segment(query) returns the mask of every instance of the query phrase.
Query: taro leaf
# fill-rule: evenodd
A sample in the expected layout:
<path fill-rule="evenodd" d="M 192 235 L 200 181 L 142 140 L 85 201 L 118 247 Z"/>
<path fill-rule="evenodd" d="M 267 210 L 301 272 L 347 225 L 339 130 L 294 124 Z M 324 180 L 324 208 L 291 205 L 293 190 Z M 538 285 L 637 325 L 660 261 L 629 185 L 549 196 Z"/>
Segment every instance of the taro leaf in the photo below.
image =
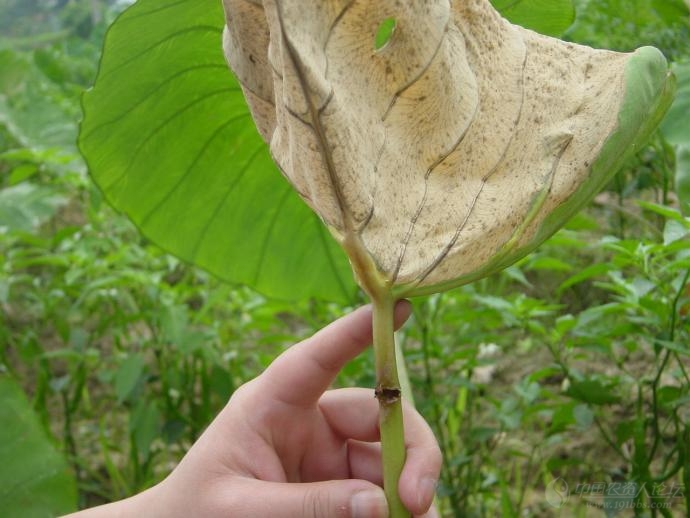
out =
<path fill-rule="evenodd" d="M 674 63 L 672 69 L 677 78 L 678 88 L 676 97 L 670 109 L 661 126 L 662 133 L 667 141 L 675 146 L 676 156 L 675 189 L 680 201 L 681 207 L 684 213 L 690 214 L 690 124 L 687 117 L 690 112 L 690 62 Z"/>
<path fill-rule="evenodd" d="M 92 176 L 113 206 L 127 214 L 148 238 L 179 257 L 199 265 L 227 281 L 248 284 L 268 296 L 293 300 L 314 297 L 350 303 L 355 292 L 347 260 L 321 223 L 279 175 L 251 121 L 238 85 L 228 70 L 219 45 L 223 19 L 220 0 L 140 0 L 117 19 L 108 32 L 99 74 L 94 88 L 83 99 L 85 115 L 80 134 L 80 148 L 87 161 Z M 572 8 L 569 1 L 519 0 L 536 14 L 529 27 L 544 31 L 563 21 L 563 16 L 544 9 L 556 4 L 567 14 Z"/>
<path fill-rule="evenodd" d="M 24 182 L 0 190 L 0 232 L 7 231 L 31 231 L 55 215 L 58 209 L 67 203 L 68 199 L 60 194 L 58 190 L 49 185 L 40 185 L 29 182 Z"/>
<path fill-rule="evenodd" d="M 370 294 L 384 287 L 403 297 L 441 291 L 482 277 L 513 263 L 548 237 L 596 193 L 656 126 L 671 102 L 674 86 L 665 58 L 650 46 L 629 54 L 600 51 L 542 36 L 506 22 L 486 0 L 449 1 L 333 1 L 311 5 L 297 0 L 225 0 L 228 29 L 223 36 L 226 55 L 241 84 L 260 133 L 269 144 L 275 161 L 303 199 L 318 213 L 349 255 L 358 281 Z M 390 17 L 396 20 L 395 32 L 383 48 L 375 50 L 377 27 Z"/>
<path fill-rule="evenodd" d="M 39 420 L 35 414 L 20 387 L 6 375 L 0 375 L 0 457 L 0 516 L 7 518 L 43 517 L 61 515 L 75 510 L 77 499 L 76 484 L 65 460 L 50 442 Z"/>
<path fill-rule="evenodd" d="M 75 116 L 71 103 L 63 102 L 64 94 L 62 88 L 50 82 L 39 67 L 24 54 L 7 49 L 0 49 L 0 127 L 4 126 L 13 138 L 26 147 L 35 147 L 46 148 L 54 146 L 71 151 L 73 148 L 76 135 L 74 122 Z"/>
<path fill-rule="evenodd" d="M 690 114 L 690 62 L 683 63 L 674 63 L 672 69 L 677 79 L 677 95 L 668 113 L 660 127 L 663 134 L 667 141 L 674 145 L 690 147 L 690 124 L 688 120 L 688 114 Z"/>
<path fill-rule="evenodd" d="M 676 23 L 684 17 L 690 16 L 690 4 L 685 0 L 651 0 L 651 6 L 655 12 L 663 21 L 665 23 L 669 25 Z"/>
<path fill-rule="evenodd" d="M 552 36 L 560 36 L 573 22 L 575 18 L 575 10 L 571 0 L 491 0 L 492 6 L 513 23 L 535 31 Z"/>
<path fill-rule="evenodd" d="M 96 84 L 83 98 L 84 117 L 78 142 L 94 179 L 114 207 L 126 213 L 148 238 L 185 260 L 193 262 L 228 281 L 247 284 L 269 296 L 286 299 L 316 297 L 342 302 L 351 302 L 356 292 L 346 259 L 319 220 L 280 177 L 252 123 L 240 89 L 228 69 L 221 50 L 222 10 L 220 0 L 140 0 L 121 15 L 109 30 Z"/>
<path fill-rule="evenodd" d="M 675 189 L 679 199 L 681 208 L 684 214 L 690 214 L 690 147 L 682 146 L 678 146 L 676 152 Z"/>

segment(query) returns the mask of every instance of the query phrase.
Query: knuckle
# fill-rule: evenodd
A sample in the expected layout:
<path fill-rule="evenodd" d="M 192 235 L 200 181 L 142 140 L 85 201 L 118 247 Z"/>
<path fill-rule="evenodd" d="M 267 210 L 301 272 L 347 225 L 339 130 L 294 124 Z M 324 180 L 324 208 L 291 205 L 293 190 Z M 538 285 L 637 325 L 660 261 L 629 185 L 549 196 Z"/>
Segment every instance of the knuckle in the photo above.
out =
<path fill-rule="evenodd" d="M 230 402 L 235 403 L 240 402 L 248 398 L 252 390 L 252 387 L 254 380 L 252 380 L 241 385 L 234 390 L 230 397 Z"/>
<path fill-rule="evenodd" d="M 331 503 L 328 493 L 317 488 L 310 488 L 304 493 L 303 508 L 303 512 L 302 516 L 305 518 L 330 518 L 332 515 L 330 507 Z"/>
<path fill-rule="evenodd" d="M 434 444 L 434 452 L 433 454 L 434 462 L 440 466 L 443 461 L 443 451 L 442 453 L 441 448 L 438 444 Z"/>
<path fill-rule="evenodd" d="M 434 444 L 432 448 L 432 450 L 431 457 L 435 467 L 436 466 L 437 466 L 439 471 L 443 461 L 443 454 L 438 444 Z"/>

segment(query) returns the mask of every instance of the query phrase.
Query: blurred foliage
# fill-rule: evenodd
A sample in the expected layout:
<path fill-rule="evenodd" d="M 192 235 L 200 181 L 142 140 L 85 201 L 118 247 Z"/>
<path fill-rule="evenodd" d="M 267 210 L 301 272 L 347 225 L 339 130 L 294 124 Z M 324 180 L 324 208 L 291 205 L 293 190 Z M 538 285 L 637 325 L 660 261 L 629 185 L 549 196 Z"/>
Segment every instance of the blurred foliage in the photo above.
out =
<path fill-rule="evenodd" d="M 74 508 L 76 497 L 76 488 L 74 480 L 64 459 L 46 437 L 45 433 L 22 389 L 14 380 L 0 374 L 0 421 L 3 425 L 0 429 L 0 457 L 3 461 L 3 468 L 0 472 L 0 514 L 5 517 L 20 516 L 49 516 L 57 512 L 71 512 Z"/>
<path fill-rule="evenodd" d="M 566 33 L 567 39 L 595 47 L 627 52 L 631 51 L 640 46 L 649 45 L 659 48 L 669 60 L 676 61 L 688 56 L 688 47 L 687 43 L 690 38 L 690 27 L 687 19 L 690 12 L 688 5 L 684 0 L 575 0 L 577 14 L 575 23 Z"/>
<path fill-rule="evenodd" d="M 74 145 L 79 117 L 79 95 L 93 80 L 103 33 L 120 7 L 105 1 L 0 0 L 0 377 L 22 386 L 37 417 L 40 441 L 47 436 L 67 460 L 78 487 L 80 507 L 120 498 L 138 491 L 164 477 L 238 385 L 259 373 L 280 350 L 350 309 L 322 302 L 282 303 L 269 300 L 248 289 L 226 285 L 168 255 L 146 241 L 126 219 L 110 210 L 89 178 Z M 690 281 L 690 221 L 680 213 L 678 172 L 687 161 L 685 145 L 664 132 L 657 134 L 586 211 L 533 254 L 501 274 L 454 291 L 415 302 L 415 315 L 400 334 L 419 408 L 432 425 L 444 449 L 445 466 L 438 496 L 445 516 L 614 516 L 615 495 L 575 493 L 577 484 L 632 482 L 645 489 L 632 498 L 645 504 L 618 515 L 682 516 L 688 512 L 688 493 L 653 495 L 654 487 L 688 487 L 690 480 Z M 567 36 L 577 42 L 626 50 L 641 44 L 656 44 L 681 66 L 690 59 L 687 5 L 676 0 L 578 1 L 577 20 Z M 372 358 L 366 354 L 344 369 L 340 384 L 372 386 Z M 544 493 L 558 477 L 570 485 L 570 498 L 559 510 Z M 649 508 L 651 503 L 668 502 L 671 510 Z M 686 88 L 674 107 L 688 105 Z M 685 135 L 680 114 L 675 135 Z M 18 508 L 13 516 L 31 516 Z M 0 493 L 0 510 L 8 502 Z M 10 394 L 3 380 L 2 397 Z"/>

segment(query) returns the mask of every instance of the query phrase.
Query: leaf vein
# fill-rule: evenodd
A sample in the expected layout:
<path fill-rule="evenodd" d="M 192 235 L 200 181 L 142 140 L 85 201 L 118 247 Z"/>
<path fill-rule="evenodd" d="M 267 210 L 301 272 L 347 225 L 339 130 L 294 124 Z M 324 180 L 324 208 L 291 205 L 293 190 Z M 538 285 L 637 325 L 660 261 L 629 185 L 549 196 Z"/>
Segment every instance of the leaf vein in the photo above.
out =
<path fill-rule="evenodd" d="M 184 106 L 173 112 L 172 115 L 163 121 L 148 134 L 145 139 L 140 142 L 133 154 L 127 167 L 111 182 L 107 185 L 102 186 L 104 191 L 108 191 L 117 183 L 126 176 L 129 171 L 136 162 L 136 159 L 146 144 L 176 118 L 180 116 L 192 107 L 213 97 L 233 90 L 226 88 L 210 92 L 196 99 Z"/>
<path fill-rule="evenodd" d="M 166 203 L 189 175 L 196 166 L 211 144 L 228 126 L 237 121 L 249 116 L 249 113 L 243 113 L 229 119 L 219 126 L 205 142 L 191 163 L 178 180 L 165 195 L 162 199 L 151 208 L 141 220 L 140 226 L 144 227 L 152 215 Z"/>
<path fill-rule="evenodd" d="M 161 82 L 154 88 L 141 97 L 136 103 L 126 109 L 113 119 L 100 123 L 88 131 L 81 140 L 88 140 L 97 131 L 104 127 L 118 122 L 134 111 L 138 107 L 154 95 L 165 86 L 175 80 L 181 77 L 187 73 L 203 69 L 214 68 L 221 68 L 227 72 L 228 70 L 226 65 L 216 64 L 205 64 L 184 68 Z M 232 89 L 235 91 L 239 91 L 239 89 Z"/>
<path fill-rule="evenodd" d="M 285 191 L 277 205 L 274 213 L 269 224 L 269 226 L 262 242 L 260 250 L 259 258 L 257 262 L 257 267 L 253 279 L 252 286 L 258 286 L 258 282 L 267 253 L 269 242 L 274 230 L 279 216 L 292 190 L 291 185 L 286 185 Z"/>
<path fill-rule="evenodd" d="M 341 272 L 337 267 L 331 249 L 328 244 L 327 236 L 325 234 L 325 230 L 324 225 L 319 218 L 315 217 L 314 220 L 318 229 L 320 238 L 321 240 L 330 266 L 341 290 L 347 299 L 350 300 L 352 294 L 348 292 L 346 285 L 341 276 Z"/>
<path fill-rule="evenodd" d="M 311 113 L 312 122 L 311 126 L 316 134 L 323 160 L 330 182 L 345 228 L 350 231 L 352 226 L 346 210 L 347 205 L 344 194 L 339 183 L 333 158 L 329 151 L 328 141 L 321 123 L 318 110 L 312 101 L 309 91 L 306 79 L 303 72 L 303 66 L 299 59 L 299 57 L 292 44 L 286 36 L 284 28 L 284 19 L 280 3 L 277 7 L 278 20 L 280 25 L 282 39 L 288 54 L 294 65 L 301 88 L 305 95 L 305 99 Z"/>
<path fill-rule="evenodd" d="M 169 3 L 165 5 L 151 9 L 147 11 L 134 13 L 128 16 L 124 16 L 117 22 L 120 23 L 127 22 L 143 17 L 160 12 L 161 11 L 176 7 L 182 4 L 187 3 L 194 0 L 177 0 L 179 1 Z"/>
<path fill-rule="evenodd" d="M 411 220 L 411 224 L 403 242 L 401 254 L 399 256 L 393 276 L 393 282 L 396 282 L 402 265 L 407 248 L 417 222 L 425 205 L 428 195 L 429 179 L 434 170 L 449 157 L 452 153 L 456 151 L 463 141 L 472 126 L 476 120 L 479 112 L 479 103 L 477 103 L 472 117 L 469 123 L 451 148 L 444 154 L 439 157 L 427 170 L 425 176 L 424 191 L 422 199 L 416 211 Z"/>
<path fill-rule="evenodd" d="M 199 251 L 201 244 L 209 230 L 211 225 L 216 218 L 222 208 L 226 203 L 229 196 L 243 178 L 255 159 L 265 147 L 262 144 L 253 152 L 249 159 L 233 182 L 230 183 L 221 200 L 212 213 L 202 228 L 192 250 L 190 258 L 190 262 L 194 262 Z"/>
<path fill-rule="evenodd" d="M 457 229 L 449 242 L 440 253 L 425 270 L 415 283 L 417 287 L 448 255 L 460 236 L 475 208 L 478 200 L 489 179 L 495 174 L 501 164 L 505 159 L 510 148 L 515 138 L 516 131 L 513 131 L 498 160 L 489 172 L 485 174 L 481 181 L 481 185 L 476 194 L 464 219 Z M 526 47 L 522 65 L 520 82 L 521 92 L 521 100 L 516 121 L 515 122 L 516 129 L 522 118 L 525 99 L 525 76 L 526 64 L 529 52 Z"/>
<path fill-rule="evenodd" d="M 355 2 L 351 0 L 340 12 L 336 17 L 332 23 L 330 27 L 324 44 L 323 51 L 326 61 L 324 76 L 326 78 L 328 78 L 329 64 L 328 56 L 326 51 L 329 44 L 332 36 L 336 27 L 341 21 L 346 13 L 352 6 Z"/>
<path fill-rule="evenodd" d="M 191 27 L 173 32 L 162 39 L 157 41 L 139 52 L 134 54 L 123 62 L 105 71 L 99 76 L 98 80 L 102 81 L 143 56 L 157 47 L 162 45 L 178 37 L 195 32 L 207 32 L 222 33 L 222 29 L 216 26 L 208 25 L 200 25 Z"/>
<path fill-rule="evenodd" d="M 400 96 L 408 89 L 421 79 L 431 66 L 435 60 L 439 53 L 443 43 L 445 40 L 448 29 L 449 19 L 445 25 L 444 30 L 432 55 L 423 68 L 419 71 L 417 75 L 406 84 L 395 92 L 391 101 L 381 119 L 382 122 L 386 120 Z"/>

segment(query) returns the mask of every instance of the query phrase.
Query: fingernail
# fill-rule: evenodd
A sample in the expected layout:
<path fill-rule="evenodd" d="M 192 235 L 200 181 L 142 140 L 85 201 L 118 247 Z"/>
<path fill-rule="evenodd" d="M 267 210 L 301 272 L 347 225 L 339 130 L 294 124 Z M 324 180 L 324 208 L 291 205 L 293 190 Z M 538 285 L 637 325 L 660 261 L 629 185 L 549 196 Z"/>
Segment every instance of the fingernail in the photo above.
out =
<path fill-rule="evenodd" d="M 351 504 L 352 518 L 384 518 L 388 516 L 388 511 L 385 496 L 382 490 L 365 490 L 354 494 L 351 499 Z"/>
<path fill-rule="evenodd" d="M 422 479 L 419 484 L 418 501 L 418 506 L 423 508 L 427 508 L 431 503 L 435 494 L 436 489 L 438 481 L 434 478 L 427 477 Z"/>

